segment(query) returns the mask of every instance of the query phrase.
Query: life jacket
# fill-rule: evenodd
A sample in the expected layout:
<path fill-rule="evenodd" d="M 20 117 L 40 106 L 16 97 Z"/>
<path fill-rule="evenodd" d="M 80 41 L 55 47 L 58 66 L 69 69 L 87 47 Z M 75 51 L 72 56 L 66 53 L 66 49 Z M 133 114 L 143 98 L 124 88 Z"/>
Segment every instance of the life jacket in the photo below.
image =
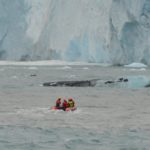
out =
<path fill-rule="evenodd" d="M 67 108 L 68 106 L 68 102 L 66 101 L 63 102 L 63 107 Z"/>
<path fill-rule="evenodd" d="M 61 100 L 59 99 L 57 100 L 56 101 L 56 107 L 60 107 L 61 103 Z"/>
<path fill-rule="evenodd" d="M 74 102 L 72 101 L 68 101 L 69 108 L 70 107 L 74 107 Z"/>

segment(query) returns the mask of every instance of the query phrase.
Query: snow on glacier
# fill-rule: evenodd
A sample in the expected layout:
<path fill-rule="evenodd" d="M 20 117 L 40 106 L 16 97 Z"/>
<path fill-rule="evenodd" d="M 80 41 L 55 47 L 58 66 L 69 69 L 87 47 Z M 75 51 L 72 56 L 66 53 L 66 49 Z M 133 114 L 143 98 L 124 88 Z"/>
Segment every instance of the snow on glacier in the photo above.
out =
<path fill-rule="evenodd" d="M 79 61 L 117 64 L 129 64 L 135 62 L 143 63 L 149 65 L 150 65 L 149 56 L 150 58 L 150 1 L 148 0 L 81 0 L 56 0 L 16 0 L 12 1 L 8 0 L 0 0 L 0 60 L 49 60 L 53 59 L 67 61 Z"/>

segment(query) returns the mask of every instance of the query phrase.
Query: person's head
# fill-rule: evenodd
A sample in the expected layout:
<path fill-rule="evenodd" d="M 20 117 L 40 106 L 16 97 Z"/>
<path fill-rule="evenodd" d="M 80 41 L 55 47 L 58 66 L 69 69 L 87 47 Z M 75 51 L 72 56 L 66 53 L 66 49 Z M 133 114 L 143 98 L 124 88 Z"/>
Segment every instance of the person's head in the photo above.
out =
<path fill-rule="evenodd" d="M 58 99 L 59 100 L 61 100 L 60 96 Z"/>
<path fill-rule="evenodd" d="M 71 101 L 74 99 L 70 98 L 67 100 Z"/>

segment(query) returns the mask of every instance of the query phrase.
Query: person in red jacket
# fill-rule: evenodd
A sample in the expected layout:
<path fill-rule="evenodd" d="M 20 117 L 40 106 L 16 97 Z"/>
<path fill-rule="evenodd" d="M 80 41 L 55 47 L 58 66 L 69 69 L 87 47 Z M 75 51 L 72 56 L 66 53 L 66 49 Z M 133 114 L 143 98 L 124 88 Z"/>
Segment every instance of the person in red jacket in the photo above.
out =
<path fill-rule="evenodd" d="M 61 98 L 58 98 L 56 101 L 56 107 L 59 108 L 61 107 Z"/>
<path fill-rule="evenodd" d="M 62 105 L 62 109 L 65 111 L 68 106 L 68 103 L 66 99 L 65 98 Z"/>

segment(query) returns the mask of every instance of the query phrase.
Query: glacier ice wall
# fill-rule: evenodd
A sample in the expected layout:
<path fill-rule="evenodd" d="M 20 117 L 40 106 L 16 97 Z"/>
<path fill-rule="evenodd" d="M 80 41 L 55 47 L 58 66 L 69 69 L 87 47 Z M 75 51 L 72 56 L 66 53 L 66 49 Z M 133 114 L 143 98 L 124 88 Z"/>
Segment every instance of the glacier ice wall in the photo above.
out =
<path fill-rule="evenodd" d="M 149 60 L 150 52 L 150 1 L 148 0 L 114 0 L 112 4 L 111 12 L 110 17 L 110 24 L 111 30 L 110 28 L 111 36 L 110 34 L 111 39 L 110 42 L 111 58 L 113 63 L 116 64 L 122 64 L 136 62 L 141 62 L 146 64 L 150 64 L 150 58 Z"/>
<path fill-rule="evenodd" d="M 0 0 L 0 60 L 19 60 L 23 61 L 28 60 L 46 60 L 55 59 L 71 61 L 80 61 L 119 64 L 126 64 L 134 62 L 141 62 L 150 65 L 150 0 L 12 0 Z"/>

